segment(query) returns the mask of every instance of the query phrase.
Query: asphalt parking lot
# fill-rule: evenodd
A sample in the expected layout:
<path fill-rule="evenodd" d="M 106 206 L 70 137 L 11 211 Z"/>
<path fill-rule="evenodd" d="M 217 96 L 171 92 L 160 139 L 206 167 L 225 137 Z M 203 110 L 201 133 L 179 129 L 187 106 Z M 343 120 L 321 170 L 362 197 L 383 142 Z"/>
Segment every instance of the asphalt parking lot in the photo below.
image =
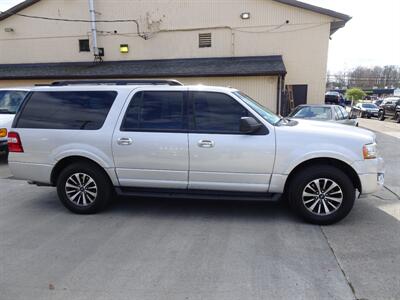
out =
<path fill-rule="evenodd" d="M 118 199 L 109 210 L 101 214 L 89 216 L 80 216 L 69 213 L 59 203 L 54 189 L 33 187 L 24 182 L 11 179 L 6 162 L 0 162 L 0 299 L 219 299 L 400 299 L 400 133 L 400 124 L 370 120 L 360 120 L 360 126 L 376 130 L 381 154 L 385 158 L 387 168 L 385 189 L 375 195 L 357 201 L 352 213 L 339 224 L 326 227 L 305 224 L 287 211 L 284 205 L 278 203 L 230 202 L 182 200 L 140 200 Z"/>

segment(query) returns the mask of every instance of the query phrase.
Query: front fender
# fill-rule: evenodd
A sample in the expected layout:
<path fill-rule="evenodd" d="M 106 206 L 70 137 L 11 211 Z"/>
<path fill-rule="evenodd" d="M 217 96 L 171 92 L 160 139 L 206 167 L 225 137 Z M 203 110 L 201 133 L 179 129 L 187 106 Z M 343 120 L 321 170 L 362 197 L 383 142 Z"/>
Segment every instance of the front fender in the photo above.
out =
<path fill-rule="evenodd" d="M 281 174 L 288 175 L 299 165 L 305 162 L 313 159 L 317 159 L 326 158 L 339 160 L 349 165 L 350 166 L 352 165 L 353 161 L 349 160 L 346 156 L 341 153 L 333 151 L 314 151 L 316 152 L 311 152 L 289 162 L 284 166 L 283 173 Z"/>

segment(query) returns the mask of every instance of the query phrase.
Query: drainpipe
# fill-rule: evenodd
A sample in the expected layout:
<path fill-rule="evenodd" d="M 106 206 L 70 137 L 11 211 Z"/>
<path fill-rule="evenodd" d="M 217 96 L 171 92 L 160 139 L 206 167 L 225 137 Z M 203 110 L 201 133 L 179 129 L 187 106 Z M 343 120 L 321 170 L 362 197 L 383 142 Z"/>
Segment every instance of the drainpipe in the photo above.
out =
<path fill-rule="evenodd" d="M 96 18 L 94 6 L 94 0 L 88 0 L 89 2 L 89 8 L 91 23 L 91 28 L 93 43 L 93 52 L 95 57 L 97 57 L 99 54 L 97 40 L 97 39 Z"/>

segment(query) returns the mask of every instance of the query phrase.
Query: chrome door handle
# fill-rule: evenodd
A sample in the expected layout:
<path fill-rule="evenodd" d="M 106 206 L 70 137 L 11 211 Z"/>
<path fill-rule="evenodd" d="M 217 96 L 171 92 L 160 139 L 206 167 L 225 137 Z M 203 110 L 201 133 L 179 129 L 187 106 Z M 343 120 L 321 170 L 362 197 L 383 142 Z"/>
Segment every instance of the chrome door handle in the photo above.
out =
<path fill-rule="evenodd" d="M 213 148 L 215 144 L 213 141 L 209 140 L 201 140 L 198 142 L 198 146 L 204 148 Z"/>
<path fill-rule="evenodd" d="M 134 141 L 130 138 L 119 138 L 117 141 L 118 145 L 131 145 L 133 142 Z"/>

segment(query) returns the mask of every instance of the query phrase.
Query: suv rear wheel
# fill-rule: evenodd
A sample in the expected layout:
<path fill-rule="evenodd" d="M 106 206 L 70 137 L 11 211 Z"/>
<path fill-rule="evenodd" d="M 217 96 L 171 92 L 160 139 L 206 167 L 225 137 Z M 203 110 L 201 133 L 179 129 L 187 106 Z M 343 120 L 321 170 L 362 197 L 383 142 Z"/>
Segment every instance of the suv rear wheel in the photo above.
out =
<path fill-rule="evenodd" d="M 292 208 L 303 218 L 307 221 L 314 224 L 325 225 L 336 223 L 348 215 L 354 205 L 355 197 L 355 188 L 350 178 L 344 172 L 337 168 L 327 165 L 316 165 L 304 169 L 297 173 L 291 182 L 288 193 L 289 197 L 289 202 Z"/>
<path fill-rule="evenodd" d="M 57 182 L 57 190 L 59 198 L 63 205 L 71 211 L 80 214 L 90 214 L 100 212 L 109 203 L 112 195 L 111 183 L 102 169 L 93 164 L 87 163 L 77 163 L 68 166 L 64 169 L 61 172 Z"/>

